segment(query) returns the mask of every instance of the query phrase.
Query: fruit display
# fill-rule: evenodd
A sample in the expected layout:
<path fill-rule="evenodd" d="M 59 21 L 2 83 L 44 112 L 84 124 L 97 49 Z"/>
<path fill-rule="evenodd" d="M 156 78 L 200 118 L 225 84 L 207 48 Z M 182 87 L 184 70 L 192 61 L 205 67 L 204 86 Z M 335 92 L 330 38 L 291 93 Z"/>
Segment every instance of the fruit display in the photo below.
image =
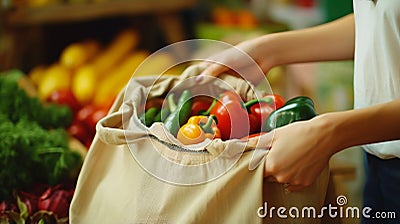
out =
<path fill-rule="evenodd" d="M 308 120 L 317 115 L 312 99 L 306 96 L 298 96 L 290 99 L 286 102 L 280 94 L 264 94 L 260 97 L 246 102 L 234 91 L 227 91 L 222 93 L 215 99 L 203 96 L 199 97 L 192 97 L 190 90 L 184 90 L 178 98 L 175 93 L 171 93 L 164 99 L 159 97 L 147 100 L 140 113 L 139 118 L 143 124 L 149 127 L 155 122 L 163 122 L 165 128 L 183 144 L 188 145 L 202 142 L 206 139 L 211 139 L 219 138 L 223 140 L 236 139 L 240 139 L 245 140 L 250 138 L 296 121 Z M 163 106 L 163 100 L 168 101 L 167 106 Z"/>
<path fill-rule="evenodd" d="M 133 30 L 121 30 L 106 46 L 93 39 L 72 43 L 64 48 L 56 62 L 50 65 L 38 65 L 29 72 L 28 76 L 36 87 L 37 96 L 44 102 L 52 102 L 69 106 L 73 112 L 73 119 L 71 124 L 67 129 L 70 134 L 82 142 L 88 149 L 95 134 L 95 127 L 97 122 L 107 114 L 110 107 L 116 97 L 129 81 L 136 70 L 141 64 L 150 54 L 150 52 L 138 49 L 139 35 Z M 154 67 L 144 66 L 150 64 L 172 63 L 171 55 L 160 54 L 151 57 L 151 61 L 145 64 L 141 67 L 140 72 L 135 73 L 136 76 L 151 74 L 162 71 L 155 71 Z"/>

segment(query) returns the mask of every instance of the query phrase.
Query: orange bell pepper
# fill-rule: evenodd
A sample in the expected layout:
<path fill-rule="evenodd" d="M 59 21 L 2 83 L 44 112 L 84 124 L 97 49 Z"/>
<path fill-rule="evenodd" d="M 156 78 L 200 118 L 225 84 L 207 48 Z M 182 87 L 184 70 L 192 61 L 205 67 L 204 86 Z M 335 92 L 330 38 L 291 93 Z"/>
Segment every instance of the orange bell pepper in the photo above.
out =
<path fill-rule="evenodd" d="M 190 117 L 187 123 L 182 126 L 179 130 L 177 135 L 177 139 L 182 143 L 186 145 L 199 143 L 203 141 L 207 138 L 212 139 L 217 138 L 221 138 L 221 134 L 216 124 L 214 115 L 206 116 L 201 115 L 195 116 Z"/>

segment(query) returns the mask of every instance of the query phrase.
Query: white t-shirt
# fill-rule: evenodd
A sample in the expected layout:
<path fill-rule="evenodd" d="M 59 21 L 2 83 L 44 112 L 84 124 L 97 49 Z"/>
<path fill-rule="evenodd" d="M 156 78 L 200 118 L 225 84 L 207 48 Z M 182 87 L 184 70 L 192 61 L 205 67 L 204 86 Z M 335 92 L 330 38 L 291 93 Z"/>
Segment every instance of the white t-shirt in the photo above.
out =
<path fill-rule="evenodd" d="M 400 0 L 353 0 L 356 29 L 355 61 L 354 74 L 354 86 L 355 108 L 361 108 L 394 100 L 400 98 Z M 371 144 L 363 146 L 366 151 L 381 158 L 386 159 L 397 157 L 400 158 L 400 141 L 390 141 L 375 144 Z"/>

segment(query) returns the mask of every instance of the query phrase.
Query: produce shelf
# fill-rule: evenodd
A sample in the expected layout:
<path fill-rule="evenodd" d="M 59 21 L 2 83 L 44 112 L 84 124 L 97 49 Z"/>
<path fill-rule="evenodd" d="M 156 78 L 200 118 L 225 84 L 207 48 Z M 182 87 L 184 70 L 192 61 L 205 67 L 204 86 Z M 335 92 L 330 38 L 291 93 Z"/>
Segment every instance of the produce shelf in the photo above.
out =
<path fill-rule="evenodd" d="M 19 7 L 14 9 L 2 10 L 4 24 L 11 26 L 38 25 L 44 24 L 59 23 L 79 21 L 123 15 L 129 16 L 141 14 L 156 14 L 169 13 L 193 7 L 196 1 L 194 0 L 188 0 L 184 1 L 180 0 L 171 0 L 167 1 L 153 0 L 116 0 L 112 1 L 97 3 L 63 3 L 55 4 L 39 7 Z"/>
<path fill-rule="evenodd" d="M 45 36 L 45 30 L 49 27 L 53 27 L 66 24 L 76 25 L 88 22 L 110 20 L 117 18 L 122 18 L 130 20 L 140 19 L 142 15 L 154 18 L 162 33 L 168 43 L 173 43 L 184 40 L 187 36 L 182 19 L 181 12 L 195 7 L 197 0 L 171 0 L 167 1 L 155 0 L 94 0 L 90 2 L 65 2 L 53 3 L 42 6 L 18 6 L 6 8 L 0 8 L 0 35 L 9 36 L 11 49 L 4 53 L 3 65 L 3 69 L 18 67 L 26 70 L 30 68 L 30 64 L 26 62 L 26 54 L 29 50 L 30 46 L 36 46 L 38 52 L 44 51 L 45 46 L 43 41 Z M 57 33 L 52 33 L 53 37 L 57 39 Z M 41 58 L 36 55 L 29 58 Z"/>

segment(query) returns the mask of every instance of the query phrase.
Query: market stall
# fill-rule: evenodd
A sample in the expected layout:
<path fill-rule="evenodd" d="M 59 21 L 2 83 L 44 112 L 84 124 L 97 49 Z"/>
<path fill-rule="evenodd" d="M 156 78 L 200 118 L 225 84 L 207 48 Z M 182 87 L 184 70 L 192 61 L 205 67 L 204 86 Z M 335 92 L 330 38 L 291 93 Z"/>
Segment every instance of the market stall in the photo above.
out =
<path fill-rule="evenodd" d="M 345 191 L 336 183 L 356 180 L 356 169 L 353 164 L 331 161 L 314 184 L 301 192 L 287 193 L 284 184 L 265 182 L 263 174 L 263 157 L 269 152 L 266 143 L 274 129 L 295 122 L 310 119 L 329 107 L 320 100 L 336 102 L 336 95 L 326 95 L 320 86 L 302 85 L 307 82 L 288 82 L 287 76 L 300 71 L 283 66 L 272 69 L 267 78 L 256 86 L 234 76 L 227 75 L 220 77 L 229 87 L 215 81 L 205 85 L 196 85 L 189 73 L 192 62 L 185 60 L 202 58 L 220 48 L 198 42 L 189 46 L 160 51 L 193 36 L 198 39 L 221 41 L 227 46 L 256 36 L 290 29 L 289 25 L 271 18 L 258 19 L 248 3 L 234 4 L 215 3 L 207 12 L 207 18 L 190 24 L 193 33 L 188 34 L 184 14 L 189 10 L 205 10 L 198 1 L 130 1 L 126 0 L 104 1 L 32 1 L 3 5 L 1 9 L 0 52 L 0 83 L 1 95 L 0 110 L 0 164 L 5 168 L 0 173 L 0 192 L 0 222 L 53 223 L 125 222 L 221 223 L 225 222 L 256 223 L 288 223 L 272 211 L 270 207 L 295 208 L 312 207 L 319 211 L 328 205 L 337 205 L 337 189 Z M 341 220 L 326 217 L 298 217 L 288 219 L 294 223 L 337 223 Z M 2 36 L 6 41 L 3 49 L 1 44 Z M 340 100 L 347 99 L 348 95 L 340 95 Z"/>

